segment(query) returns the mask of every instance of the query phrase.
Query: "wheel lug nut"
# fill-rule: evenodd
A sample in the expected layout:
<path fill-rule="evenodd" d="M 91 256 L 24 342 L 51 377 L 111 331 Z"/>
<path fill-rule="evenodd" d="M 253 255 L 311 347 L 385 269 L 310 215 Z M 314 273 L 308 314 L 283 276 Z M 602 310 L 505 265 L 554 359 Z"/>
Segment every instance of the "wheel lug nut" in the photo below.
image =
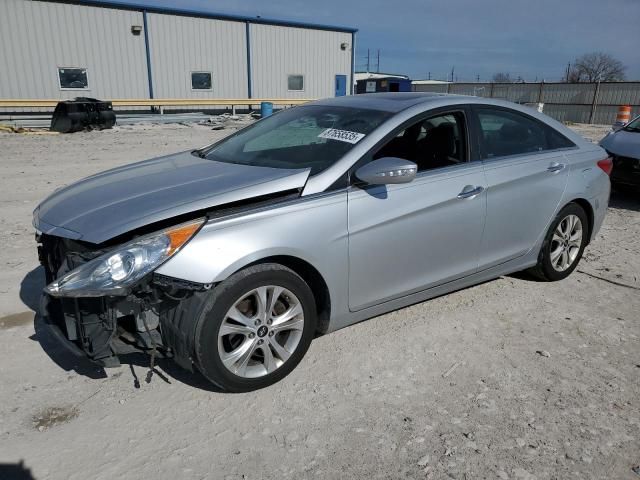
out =
<path fill-rule="evenodd" d="M 248 338 L 254 338 L 255 336 L 255 334 L 254 333 L 250 333 L 248 336 L 250 337 Z"/>
<path fill-rule="evenodd" d="M 261 321 L 259 320 L 255 320 L 254 324 L 257 326 L 261 324 Z"/>
<path fill-rule="evenodd" d="M 275 334 L 274 333 L 273 331 L 270 331 L 268 335 L 271 337 Z"/>
<path fill-rule="evenodd" d="M 258 344 L 261 345 L 263 344 L 263 340 L 261 338 L 259 341 L 258 339 Z"/>
<path fill-rule="evenodd" d="M 271 325 L 272 324 L 272 320 L 270 318 L 267 322 L 268 325 Z"/>

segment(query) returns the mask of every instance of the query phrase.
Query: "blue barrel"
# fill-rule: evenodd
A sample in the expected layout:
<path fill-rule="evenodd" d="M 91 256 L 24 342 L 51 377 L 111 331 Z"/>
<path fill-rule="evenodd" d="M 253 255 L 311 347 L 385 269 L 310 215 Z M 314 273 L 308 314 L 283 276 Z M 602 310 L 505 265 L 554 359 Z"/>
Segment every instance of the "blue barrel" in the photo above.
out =
<path fill-rule="evenodd" d="M 273 103 L 269 102 L 261 102 L 260 107 L 261 118 L 264 118 L 269 116 L 272 115 L 273 111 Z"/>

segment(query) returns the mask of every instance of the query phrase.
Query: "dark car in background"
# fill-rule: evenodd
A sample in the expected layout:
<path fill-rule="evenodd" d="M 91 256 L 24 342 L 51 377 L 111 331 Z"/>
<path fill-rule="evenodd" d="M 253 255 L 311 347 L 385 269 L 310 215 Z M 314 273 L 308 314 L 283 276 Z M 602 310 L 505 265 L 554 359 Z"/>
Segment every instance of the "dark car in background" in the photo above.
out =
<path fill-rule="evenodd" d="M 600 145 L 607 150 L 613 161 L 613 169 L 611 175 L 611 179 L 612 185 L 619 188 L 622 187 L 640 189 L 640 116 L 638 116 L 623 127 L 609 133 L 605 138 L 601 140 Z"/>

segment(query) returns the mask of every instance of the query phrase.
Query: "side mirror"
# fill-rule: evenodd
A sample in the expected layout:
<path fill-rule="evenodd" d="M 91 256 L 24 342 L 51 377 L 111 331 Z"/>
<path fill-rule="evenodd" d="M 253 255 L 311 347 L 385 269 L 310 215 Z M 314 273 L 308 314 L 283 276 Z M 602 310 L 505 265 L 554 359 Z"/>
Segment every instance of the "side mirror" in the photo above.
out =
<path fill-rule="evenodd" d="M 393 157 L 383 157 L 372 161 L 361 167 L 355 172 L 355 176 L 360 180 L 369 184 L 373 185 L 396 184 L 409 183 L 415 178 L 417 171 L 417 165 L 410 161 L 404 159 Z"/>

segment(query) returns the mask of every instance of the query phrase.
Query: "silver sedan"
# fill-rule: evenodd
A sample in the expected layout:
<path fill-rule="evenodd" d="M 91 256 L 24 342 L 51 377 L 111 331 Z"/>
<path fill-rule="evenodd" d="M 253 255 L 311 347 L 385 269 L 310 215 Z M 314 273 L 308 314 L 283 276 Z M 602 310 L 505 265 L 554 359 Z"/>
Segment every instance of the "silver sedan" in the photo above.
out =
<path fill-rule="evenodd" d="M 98 174 L 53 193 L 33 211 L 40 256 L 48 280 L 41 309 L 53 333 L 73 351 L 105 366 L 119 366 L 119 355 L 134 350 L 170 358 L 187 369 L 197 368 L 209 380 L 226 391 L 248 391 L 269 385 L 285 377 L 301 360 L 315 335 L 327 333 L 398 308 L 523 269 L 549 282 L 566 278 L 576 267 L 584 249 L 601 226 L 609 199 L 611 162 L 603 148 L 590 143 L 557 122 L 529 108 L 502 101 L 463 96 L 405 93 L 351 96 L 324 100 L 282 111 L 205 148 L 141 162 Z"/>

